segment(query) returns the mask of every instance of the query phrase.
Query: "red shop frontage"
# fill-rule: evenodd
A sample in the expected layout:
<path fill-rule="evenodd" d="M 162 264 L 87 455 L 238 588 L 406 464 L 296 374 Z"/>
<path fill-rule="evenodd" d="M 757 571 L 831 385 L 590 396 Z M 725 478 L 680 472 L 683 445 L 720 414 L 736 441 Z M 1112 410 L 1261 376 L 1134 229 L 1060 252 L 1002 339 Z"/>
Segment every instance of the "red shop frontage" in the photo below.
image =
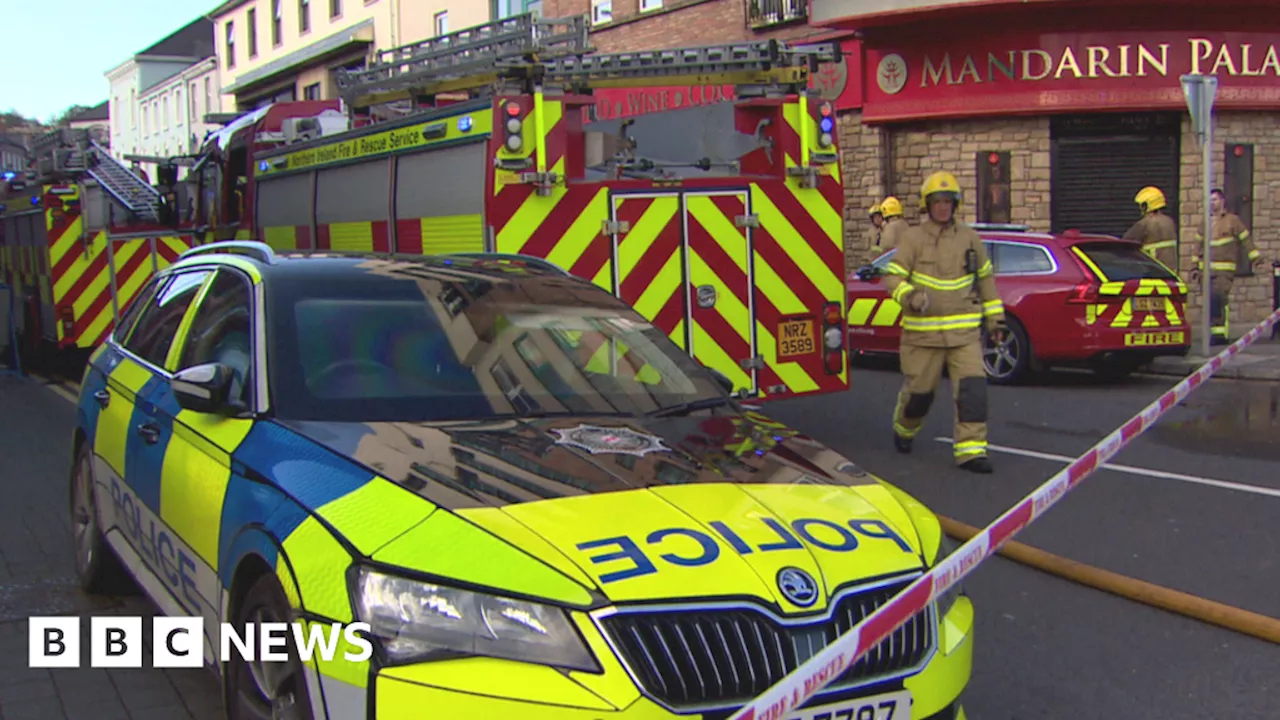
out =
<path fill-rule="evenodd" d="M 1280 62 L 1280 17 L 1256 8 L 1113 2 L 1102 13 L 1094 2 L 958 3 L 963 9 L 874 15 L 876 1 L 813 0 L 815 21 L 832 30 L 857 30 L 862 46 L 863 91 L 860 106 L 847 106 L 841 123 L 846 177 L 874 180 L 850 191 L 849 254 L 865 262 L 870 228 L 864 209 L 885 195 L 898 195 L 913 222 L 922 180 L 935 169 L 953 171 L 964 185 L 967 221 L 1025 224 L 1038 231 L 1079 230 L 1121 235 L 1140 215 L 1133 196 L 1146 184 L 1161 187 L 1180 230 L 1180 269 L 1190 271 L 1196 231 L 1202 221 L 1200 148 L 1192 131 L 1178 77 L 1187 73 L 1212 73 L 1220 79 L 1215 112 L 1214 185 L 1224 188 L 1230 209 L 1245 221 L 1267 260 L 1280 258 Z M 1269 268 L 1255 276 L 1242 262 L 1233 296 L 1233 316 L 1243 321 L 1262 320 L 1271 307 Z M 842 5 L 858 8 L 859 16 L 835 17 Z"/>

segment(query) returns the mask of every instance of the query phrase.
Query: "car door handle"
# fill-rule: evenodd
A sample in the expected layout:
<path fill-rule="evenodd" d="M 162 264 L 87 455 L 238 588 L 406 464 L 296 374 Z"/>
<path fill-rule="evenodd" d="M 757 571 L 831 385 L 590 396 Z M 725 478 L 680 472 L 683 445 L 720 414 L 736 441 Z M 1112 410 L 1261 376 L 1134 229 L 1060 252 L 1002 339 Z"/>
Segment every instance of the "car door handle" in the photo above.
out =
<path fill-rule="evenodd" d="M 154 444 L 159 441 L 160 433 L 160 429 L 156 426 L 149 423 L 138 425 L 136 429 L 140 437 L 148 444 Z"/>
<path fill-rule="evenodd" d="M 110 393 L 104 389 L 98 391 L 93 394 L 94 398 L 102 408 L 108 408 L 110 401 Z"/>

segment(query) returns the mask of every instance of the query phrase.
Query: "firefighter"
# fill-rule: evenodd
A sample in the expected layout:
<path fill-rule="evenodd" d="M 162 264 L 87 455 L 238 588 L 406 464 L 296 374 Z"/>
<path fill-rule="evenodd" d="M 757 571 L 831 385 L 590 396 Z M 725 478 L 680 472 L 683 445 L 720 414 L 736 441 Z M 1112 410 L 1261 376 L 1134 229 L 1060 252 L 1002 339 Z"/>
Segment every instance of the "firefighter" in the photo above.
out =
<path fill-rule="evenodd" d="M 894 412 L 894 445 L 899 452 L 909 453 L 933 401 L 945 365 L 950 377 L 954 396 L 954 459 L 959 468 L 983 474 L 994 471 L 987 455 L 987 379 L 982 359 L 983 325 L 996 342 L 1004 341 L 1004 308 L 996 290 L 992 264 L 977 233 L 957 220 L 962 198 L 958 182 L 953 174 L 940 171 L 929 176 L 922 185 L 920 203 L 923 217 L 918 225 L 909 227 L 901 239 L 895 259 L 887 265 L 886 287 L 903 309 L 900 366 L 905 379 Z"/>
<path fill-rule="evenodd" d="M 901 203 L 896 197 L 891 196 L 885 198 L 880 205 L 884 223 L 880 233 L 881 252 L 886 252 L 898 246 L 904 233 L 908 227 L 907 223 L 903 217 L 903 211 Z"/>
<path fill-rule="evenodd" d="M 872 224 L 869 241 L 870 257 L 866 260 L 869 263 L 875 260 L 880 254 L 880 246 L 882 230 L 884 223 L 884 219 L 880 203 L 875 203 L 868 211 L 868 216 Z"/>
<path fill-rule="evenodd" d="M 1252 241 L 1249 230 L 1238 216 L 1226 210 L 1224 192 L 1216 188 L 1211 191 L 1212 232 L 1210 265 L 1211 281 L 1210 308 L 1212 344 L 1226 344 L 1228 340 L 1230 295 L 1237 267 L 1238 247 L 1242 246 L 1251 265 L 1259 265 L 1262 261 L 1261 254 Z M 1199 284 L 1204 265 L 1201 255 L 1203 247 L 1203 232 L 1198 232 L 1196 236 L 1198 250 L 1195 255 L 1196 270 L 1192 272 L 1193 283 Z"/>
<path fill-rule="evenodd" d="M 1172 218 L 1161 211 L 1167 207 L 1166 197 L 1159 188 L 1149 185 L 1138 192 L 1133 201 L 1139 205 L 1142 216 L 1124 235 L 1124 239 L 1142 242 L 1142 250 L 1178 275 L 1177 254 L 1177 230 Z"/>

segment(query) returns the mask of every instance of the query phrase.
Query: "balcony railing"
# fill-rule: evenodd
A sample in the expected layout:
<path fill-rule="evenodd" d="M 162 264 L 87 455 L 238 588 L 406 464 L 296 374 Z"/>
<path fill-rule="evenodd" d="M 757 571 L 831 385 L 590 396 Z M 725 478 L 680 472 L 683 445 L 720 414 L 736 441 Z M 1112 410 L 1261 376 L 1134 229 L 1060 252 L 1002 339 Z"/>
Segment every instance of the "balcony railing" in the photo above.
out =
<path fill-rule="evenodd" d="M 748 20 L 751 27 L 757 29 L 807 19 L 809 14 L 809 0 L 747 0 Z"/>

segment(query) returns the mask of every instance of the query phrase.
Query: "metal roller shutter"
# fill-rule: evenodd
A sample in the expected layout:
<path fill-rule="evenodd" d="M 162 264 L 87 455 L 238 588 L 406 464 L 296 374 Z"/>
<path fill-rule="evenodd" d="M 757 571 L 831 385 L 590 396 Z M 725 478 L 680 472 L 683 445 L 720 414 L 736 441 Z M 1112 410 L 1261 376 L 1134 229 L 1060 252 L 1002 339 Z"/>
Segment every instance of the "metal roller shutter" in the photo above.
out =
<path fill-rule="evenodd" d="M 1062 232 L 1068 229 L 1122 236 L 1139 218 L 1139 209 L 1132 199 L 1143 186 L 1155 185 L 1164 192 L 1169 205 L 1167 211 L 1178 223 L 1179 173 L 1179 139 L 1174 135 L 1153 135 L 1072 136 L 1054 138 L 1051 177 L 1051 224 L 1053 232 Z"/>

